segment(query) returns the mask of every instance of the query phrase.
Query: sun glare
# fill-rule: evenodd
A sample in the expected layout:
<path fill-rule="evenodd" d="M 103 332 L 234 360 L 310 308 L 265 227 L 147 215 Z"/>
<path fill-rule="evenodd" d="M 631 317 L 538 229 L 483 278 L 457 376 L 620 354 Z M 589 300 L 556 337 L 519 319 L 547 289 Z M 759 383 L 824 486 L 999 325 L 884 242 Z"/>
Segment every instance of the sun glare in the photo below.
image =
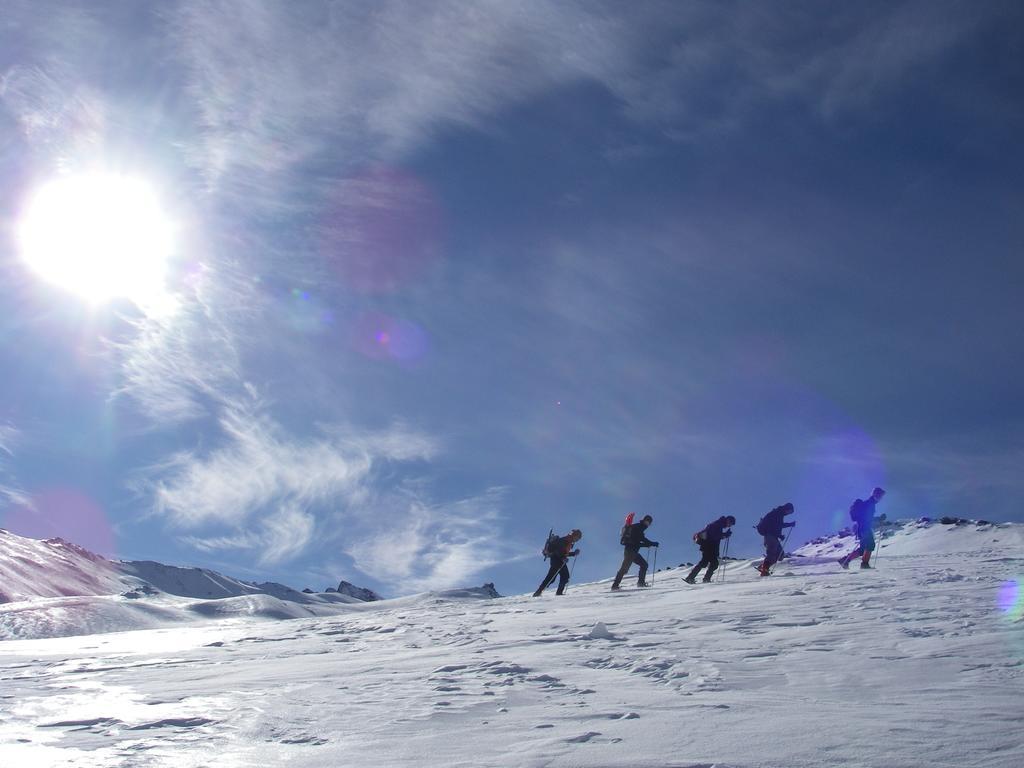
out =
<path fill-rule="evenodd" d="M 167 303 L 165 281 L 167 264 L 173 245 L 172 225 L 162 209 L 154 189 L 142 179 L 112 174 L 95 174 L 64 178 L 50 182 L 39 189 L 30 200 L 18 228 L 18 239 L 22 257 L 40 277 L 95 304 L 118 298 L 128 299 L 144 310 Z"/>

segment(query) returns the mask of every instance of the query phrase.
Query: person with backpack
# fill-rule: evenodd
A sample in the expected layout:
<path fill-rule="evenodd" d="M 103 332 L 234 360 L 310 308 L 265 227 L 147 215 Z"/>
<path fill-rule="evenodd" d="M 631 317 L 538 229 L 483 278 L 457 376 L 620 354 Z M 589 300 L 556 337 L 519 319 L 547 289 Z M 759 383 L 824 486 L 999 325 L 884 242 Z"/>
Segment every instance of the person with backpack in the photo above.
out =
<path fill-rule="evenodd" d="M 762 577 L 770 575 L 770 569 L 782 556 L 783 529 L 795 527 L 795 522 L 784 522 L 784 517 L 794 513 L 794 505 L 788 502 L 773 509 L 760 520 L 756 527 L 757 532 L 762 535 L 766 552 L 764 560 L 759 567 L 759 572 Z"/>
<path fill-rule="evenodd" d="M 648 566 L 647 560 L 639 554 L 639 550 L 644 547 L 659 547 L 659 542 L 648 540 L 645 533 L 646 529 L 652 524 L 654 518 L 650 515 L 645 515 L 639 523 L 628 523 L 621 532 L 620 542 L 624 547 L 624 554 L 621 566 L 614 579 L 611 590 L 619 590 L 622 579 L 634 563 L 638 564 L 640 568 L 637 585 L 639 587 L 647 587 L 646 577 Z"/>
<path fill-rule="evenodd" d="M 856 499 L 851 506 L 850 515 L 854 525 L 854 532 L 858 539 L 858 547 L 850 553 L 839 559 L 839 563 L 843 569 L 848 569 L 851 561 L 857 557 L 861 557 L 861 569 L 868 569 L 872 568 L 869 561 L 876 546 L 873 530 L 875 521 L 875 507 L 885 494 L 885 490 L 876 486 L 867 500 Z M 883 515 L 877 519 L 884 520 L 885 516 Z"/>
<path fill-rule="evenodd" d="M 737 522 L 733 516 L 727 514 L 710 523 L 702 530 L 694 534 L 693 539 L 700 548 L 702 557 L 699 563 L 695 566 L 684 580 L 690 584 L 694 584 L 698 573 L 702 568 L 708 567 L 702 582 L 710 582 L 715 571 L 718 567 L 719 563 L 720 545 L 722 540 L 731 537 L 733 531 L 727 530 Z"/>
<path fill-rule="evenodd" d="M 581 552 L 573 546 L 582 539 L 583 533 L 578 529 L 574 529 L 567 535 L 561 538 L 554 534 L 550 534 L 543 551 L 544 556 L 550 559 L 550 565 L 548 573 L 537 590 L 533 593 L 533 597 L 540 597 L 544 589 L 552 583 L 556 575 L 560 576 L 556 594 L 562 596 L 570 577 L 569 569 L 566 563 L 568 558 L 578 556 Z"/>

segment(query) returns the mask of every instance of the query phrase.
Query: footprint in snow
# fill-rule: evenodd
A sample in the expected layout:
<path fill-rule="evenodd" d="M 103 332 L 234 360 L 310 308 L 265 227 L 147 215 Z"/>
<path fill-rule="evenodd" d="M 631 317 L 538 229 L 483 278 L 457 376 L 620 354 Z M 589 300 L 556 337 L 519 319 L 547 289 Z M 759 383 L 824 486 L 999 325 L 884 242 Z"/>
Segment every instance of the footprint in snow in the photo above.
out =
<path fill-rule="evenodd" d="M 584 743 L 589 741 L 595 737 L 603 735 L 599 732 L 589 731 L 578 736 L 567 738 L 565 743 Z"/>

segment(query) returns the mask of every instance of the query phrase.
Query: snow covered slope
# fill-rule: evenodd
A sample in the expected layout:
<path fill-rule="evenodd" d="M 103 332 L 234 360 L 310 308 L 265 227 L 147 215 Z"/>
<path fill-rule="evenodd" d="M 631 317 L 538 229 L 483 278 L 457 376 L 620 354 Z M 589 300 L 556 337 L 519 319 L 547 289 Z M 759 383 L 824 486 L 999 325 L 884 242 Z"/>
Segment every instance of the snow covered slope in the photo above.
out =
<path fill-rule="evenodd" d="M 0 765 L 105 766 L 413 766 L 762 767 L 875 766 L 889 768 L 1018 768 L 1024 764 L 1024 609 L 1019 588 L 1024 569 L 1021 526 L 909 525 L 892 528 L 874 571 L 840 570 L 834 559 L 845 542 L 817 542 L 764 579 L 746 561 L 729 564 L 724 581 L 687 586 L 682 569 L 658 572 L 652 589 L 609 592 L 609 581 L 571 586 L 565 596 L 487 598 L 484 590 L 416 596 L 363 604 L 342 615 L 293 621 L 196 626 L 82 637 L 0 643 Z"/>
<path fill-rule="evenodd" d="M 293 618 L 334 614 L 364 602 L 355 586 L 350 593 L 303 593 L 277 583 L 250 584 L 207 569 L 172 566 L 150 561 L 111 561 L 61 539 L 39 540 L 21 537 L 0 528 L 0 639 L 51 637 L 148 628 L 231 617 Z"/>
<path fill-rule="evenodd" d="M 955 554 L 962 555 L 993 550 L 1004 549 L 1019 553 L 1024 551 L 1024 524 L 996 524 L 959 518 L 943 518 L 947 523 L 927 518 L 916 520 L 884 521 L 877 525 L 876 535 L 879 545 L 878 556 L 889 554 L 906 556 Z M 835 536 L 816 540 L 796 550 L 794 554 L 808 556 L 833 556 L 857 548 L 852 531 L 846 530 Z"/>

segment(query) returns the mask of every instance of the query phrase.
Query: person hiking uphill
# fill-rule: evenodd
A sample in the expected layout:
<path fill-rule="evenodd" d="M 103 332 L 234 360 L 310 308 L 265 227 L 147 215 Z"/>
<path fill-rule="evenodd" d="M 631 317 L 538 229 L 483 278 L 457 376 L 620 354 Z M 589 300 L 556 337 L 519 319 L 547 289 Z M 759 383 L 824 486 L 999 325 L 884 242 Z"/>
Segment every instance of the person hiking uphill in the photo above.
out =
<path fill-rule="evenodd" d="M 784 516 L 793 514 L 795 510 L 793 504 L 788 502 L 773 509 L 763 517 L 756 527 L 758 532 L 762 534 L 766 553 L 764 560 L 760 566 L 759 571 L 762 577 L 770 575 L 770 569 L 781 557 L 783 553 L 782 549 L 783 529 L 795 527 L 795 522 L 784 522 Z"/>
<path fill-rule="evenodd" d="M 582 539 L 583 533 L 578 529 L 573 529 L 567 536 L 554 538 L 545 548 L 545 554 L 550 558 L 550 565 L 548 573 L 537 590 L 533 593 L 533 597 L 539 597 L 547 586 L 551 584 L 557 574 L 559 577 L 559 583 L 555 595 L 562 595 L 569 580 L 570 574 L 569 569 L 566 563 L 568 557 L 579 555 L 579 549 L 573 549 L 575 543 Z"/>
<path fill-rule="evenodd" d="M 688 583 L 693 584 L 699 571 L 707 565 L 707 570 L 702 582 L 710 582 L 713 574 L 718 567 L 721 539 L 732 537 L 732 530 L 725 530 L 736 523 L 735 518 L 730 515 L 721 517 L 710 523 L 703 529 L 695 534 L 693 538 L 700 548 L 702 556 L 701 560 L 684 580 Z"/>
<path fill-rule="evenodd" d="M 640 522 L 631 524 L 626 527 L 621 538 L 624 548 L 624 554 L 622 563 L 614 579 L 611 590 L 619 590 L 621 581 L 633 563 L 637 563 L 640 567 L 637 586 L 642 587 L 648 586 L 645 579 L 649 563 L 639 554 L 639 549 L 643 547 L 659 547 L 658 542 L 648 540 L 645 534 L 646 529 L 652 524 L 654 518 L 650 515 L 646 515 Z"/>
<path fill-rule="evenodd" d="M 867 500 L 856 499 L 851 506 L 850 511 L 851 518 L 854 523 L 854 531 L 858 538 L 858 547 L 853 551 L 840 559 L 839 563 L 843 569 L 848 569 L 850 562 L 858 556 L 862 558 L 860 568 L 865 569 L 871 569 L 870 558 L 876 546 L 873 530 L 875 521 L 875 511 L 876 505 L 885 495 L 884 489 L 876 486 Z M 882 515 L 877 519 L 882 520 L 886 516 Z"/>

